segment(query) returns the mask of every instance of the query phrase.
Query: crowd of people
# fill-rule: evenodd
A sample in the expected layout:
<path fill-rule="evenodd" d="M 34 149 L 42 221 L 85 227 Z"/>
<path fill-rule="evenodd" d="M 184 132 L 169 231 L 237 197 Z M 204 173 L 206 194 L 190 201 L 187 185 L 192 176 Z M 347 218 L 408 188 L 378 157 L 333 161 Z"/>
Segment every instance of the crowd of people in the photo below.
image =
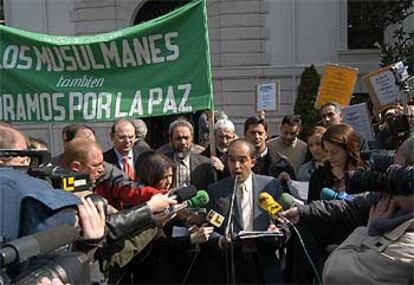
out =
<path fill-rule="evenodd" d="M 321 121 L 308 132 L 306 139 L 300 139 L 303 124 L 299 114 L 286 115 L 281 122 L 278 136 L 272 137 L 264 115 L 245 119 L 243 134 L 237 134 L 233 123 L 228 117 L 220 117 L 214 123 L 214 144 L 204 134 L 202 144 L 196 144 L 193 125 L 186 119 L 177 119 L 169 125 L 169 142 L 155 150 L 145 141 L 146 127 L 143 120 L 119 119 L 112 124 L 110 135 L 113 147 L 105 151 L 100 146 L 93 128 L 85 124 L 70 124 L 62 130 L 63 153 L 52 158 L 50 164 L 70 175 L 87 173 L 88 187 L 70 192 L 55 189 L 45 181 L 26 174 L 31 158 L 26 156 L 0 156 L 0 192 L 2 207 L 10 212 L 3 211 L 1 243 L 5 243 L 67 223 L 79 229 L 81 237 L 65 248 L 65 252 L 78 252 L 87 255 L 90 284 L 160 283 L 176 284 L 193 283 L 221 284 L 225 283 L 308 284 L 315 283 L 414 284 L 414 193 L 412 168 L 414 161 L 413 135 L 396 146 L 385 120 L 379 130 L 378 146 L 393 146 L 396 153 L 392 165 L 383 173 L 371 171 L 360 155 L 368 151 L 367 141 L 349 125 L 342 122 L 343 116 L 339 104 L 329 102 L 320 108 Z M 295 180 L 309 182 L 307 199 L 293 199 L 290 205 L 283 204 L 284 210 L 273 214 L 260 207 L 258 200 L 266 192 L 278 203 L 286 193 L 292 194 L 288 182 Z M 11 124 L 0 123 L 0 149 L 47 149 L 47 145 L 36 139 L 28 139 Z M 13 280 L 20 278 L 16 272 L 30 273 L 30 261 L 16 263 L 3 269 L 3 275 Z M 349 188 L 350 173 L 368 173 L 377 181 L 385 181 L 384 185 L 354 182 L 362 187 Z M 203 190 L 207 192 L 209 201 L 192 209 L 193 198 Z M 337 194 L 351 193 L 341 200 L 322 200 L 326 188 Z M 253 239 L 241 239 L 240 233 L 254 231 L 270 234 Z M 39 280 L 39 284 L 60 284 L 68 281 L 50 277 Z M 182 199 L 192 188 L 198 189 Z M 17 213 L 11 220 L 8 213 Z M 212 215 L 220 222 L 211 222 Z"/>

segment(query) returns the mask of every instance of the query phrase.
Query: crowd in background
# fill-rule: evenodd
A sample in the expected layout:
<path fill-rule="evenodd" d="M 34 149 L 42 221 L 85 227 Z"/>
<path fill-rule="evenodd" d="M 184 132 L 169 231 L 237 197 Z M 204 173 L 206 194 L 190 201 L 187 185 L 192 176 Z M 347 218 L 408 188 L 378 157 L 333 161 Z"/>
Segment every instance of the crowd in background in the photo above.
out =
<path fill-rule="evenodd" d="M 368 188 L 357 187 L 349 188 L 347 181 L 349 173 L 362 173 L 373 168 L 364 157 L 370 154 L 366 139 L 349 125 L 342 122 L 343 114 L 338 104 L 331 102 L 320 107 L 321 121 L 303 137 L 303 124 L 300 114 L 285 115 L 278 130 L 269 130 L 264 113 L 245 119 L 243 134 L 237 134 L 233 123 L 222 111 L 214 117 L 214 142 L 208 140 L 208 119 L 205 113 L 200 119 L 199 139 L 194 137 L 194 127 L 188 120 L 180 118 L 169 125 L 169 141 L 154 151 L 145 139 L 147 130 L 143 120 L 120 119 L 114 122 L 109 133 L 113 148 L 102 150 L 93 128 L 85 124 L 70 124 L 62 130 L 64 152 L 50 160 L 53 165 L 71 172 L 87 174 L 91 187 L 70 193 L 62 191 L 62 197 L 51 197 L 48 190 L 34 195 L 25 192 L 19 200 L 19 227 L 13 237 L 3 243 L 64 223 L 76 224 L 81 229 L 82 239 L 76 242 L 70 250 L 88 254 L 92 282 L 101 283 L 278 283 L 309 284 L 314 282 L 335 283 L 379 283 L 412 284 L 414 273 L 414 193 L 410 168 L 414 161 L 413 136 L 393 131 L 390 119 L 402 114 L 402 108 L 398 105 L 382 110 L 375 146 L 379 149 L 394 150 L 393 162 L 373 180 L 363 184 Z M 264 191 L 278 201 L 284 192 L 295 196 L 290 187 L 292 181 L 308 182 L 307 197 L 294 197 L 296 202 L 279 214 L 280 220 L 270 216 L 257 205 L 257 200 Z M 27 138 L 11 125 L 2 122 L 0 126 L 0 149 L 47 149 L 47 145 L 39 139 Z M 191 184 L 198 190 L 207 190 L 209 202 L 201 207 L 208 210 L 191 209 L 174 194 L 177 189 L 187 189 Z M 6 177 L 17 175 L 6 166 L 23 167 L 30 165 L 29 157 L 0 157 L 2 192 Z M 265 240 L 243 241 L 233 238 L 239 231 L 254 231 L 280 233 L 280 237 Z M 224 223 L 216 225 L 207 222 L 205 216 L 211 210 L 224 218 Z M 322 199 L 328 187 L 335 197 L 348 197 L 330 201 Z M 292 229 L 291 224 L 296 224 L 301 237 Z M 412 114 L 410 110 L 407 122 L 412 127 Z M 174 210 L 177 205 L 183 205 L 184 210 Z M 378 180 L 387 182 L 391 187 L 381 184 Z M 302 240 L 307 250 L 303 249 Z"/>

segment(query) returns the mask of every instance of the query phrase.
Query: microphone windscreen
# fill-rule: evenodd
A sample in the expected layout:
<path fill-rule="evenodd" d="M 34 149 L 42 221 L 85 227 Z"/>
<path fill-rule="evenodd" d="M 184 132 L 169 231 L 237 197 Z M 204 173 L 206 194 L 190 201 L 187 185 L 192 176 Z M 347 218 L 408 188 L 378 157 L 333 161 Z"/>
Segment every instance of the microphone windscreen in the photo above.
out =
<path fill-rule="evenodd" d="M 197 194 L 197 189 L 192 185 L 188 186 L 177 188 L 175 190 L 171 193 L 176 196 L 176 199 L 178 203 L 188 200 L 192 197 Z"/>
<path fill-rule="evenodd" d="M 199 190 L 195 196 L 191 198 L 188 202 L 188 207 L 191 208 L 199 208 L 205 206 L 209 201 L 209 197 L 208 193 L 204 190 Z"/>
<path fill-rule="evenodd" d="M 337 194 L 338 193 L 333 190 L 325 187 L 325 188 L 322 189 L 320 193 L 320 199 L 322 200 L 326 200 L 328 201 L 336 199 Z"/>
<path fill-rule="evenodd" d="M 281 193 L 278 199 L 279 202 L 282 206 L 284 210 L 289 209 L 297 204 L 297 203 L 294 197 L 291 195 L 287 193 Z"/>
<path fill-rule="evenodd" d="M 271 206 L 274 202 L 274 200 L 272 196 L 269 193 L 265 192 L 261 192 L 259 195 L 258 200 L 259 205 L 263 208 L 267 208 Z"/>
<path fill-rule="evenodd" d="M 276 201 L 274 199 L 269 193 L 265 192 L 261 192 L 259 195 L 258 199 L 258 203 L 261 208 L 267 212 L 273 217 L 275 217 L 279 212 L 283 210 L 282 206 Z"/>

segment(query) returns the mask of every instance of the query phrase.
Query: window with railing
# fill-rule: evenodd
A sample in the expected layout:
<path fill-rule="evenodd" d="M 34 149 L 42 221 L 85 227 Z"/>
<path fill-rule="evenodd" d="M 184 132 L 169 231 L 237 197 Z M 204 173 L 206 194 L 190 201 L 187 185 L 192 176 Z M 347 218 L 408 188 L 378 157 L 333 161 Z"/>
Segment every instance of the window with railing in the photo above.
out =
<path fill-rule="evenodd" d="M 347 43 L 348 49 L 371 49 L 376 48 L 375 43 L 377 42 L 382 43 L 384 39 L 384 31 L 378 27 L 375 23 L 373 15 L 375 14 L 376 1 L 362 0 L 347 0 Z"/>
<path fill-rule="evenodd" d="M 5 22 L 4 17 L 4 1 L 2 0 L 0 0 L 0 25 L 4 25 Z"/>
<path fill-rule="evenodd" d="M 169 12 L 189 2 L 189 0 L 173 0 L 175 1 L 167 0 L 148 0 L 140 9 L 137 14 L 134 23 L 134 25 L 156 18 Z"/>

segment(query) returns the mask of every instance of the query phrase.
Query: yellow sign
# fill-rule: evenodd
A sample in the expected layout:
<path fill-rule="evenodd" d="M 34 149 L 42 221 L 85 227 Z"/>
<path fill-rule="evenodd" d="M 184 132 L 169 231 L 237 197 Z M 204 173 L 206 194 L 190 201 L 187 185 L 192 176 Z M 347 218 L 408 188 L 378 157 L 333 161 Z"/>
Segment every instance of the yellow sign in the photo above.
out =
<path fill-rule="evenodd" d="M 319 87 L 317 98 L 315 104 L 315 108 L 320 109 L 321 106 L 328 102 L 335 102 L 344 107 L 349 105 L 351 100 L 358 73 L 358 69 L 349 67 L 331 64 L 327 64 L 324 69 L 324 73 Z"/>

